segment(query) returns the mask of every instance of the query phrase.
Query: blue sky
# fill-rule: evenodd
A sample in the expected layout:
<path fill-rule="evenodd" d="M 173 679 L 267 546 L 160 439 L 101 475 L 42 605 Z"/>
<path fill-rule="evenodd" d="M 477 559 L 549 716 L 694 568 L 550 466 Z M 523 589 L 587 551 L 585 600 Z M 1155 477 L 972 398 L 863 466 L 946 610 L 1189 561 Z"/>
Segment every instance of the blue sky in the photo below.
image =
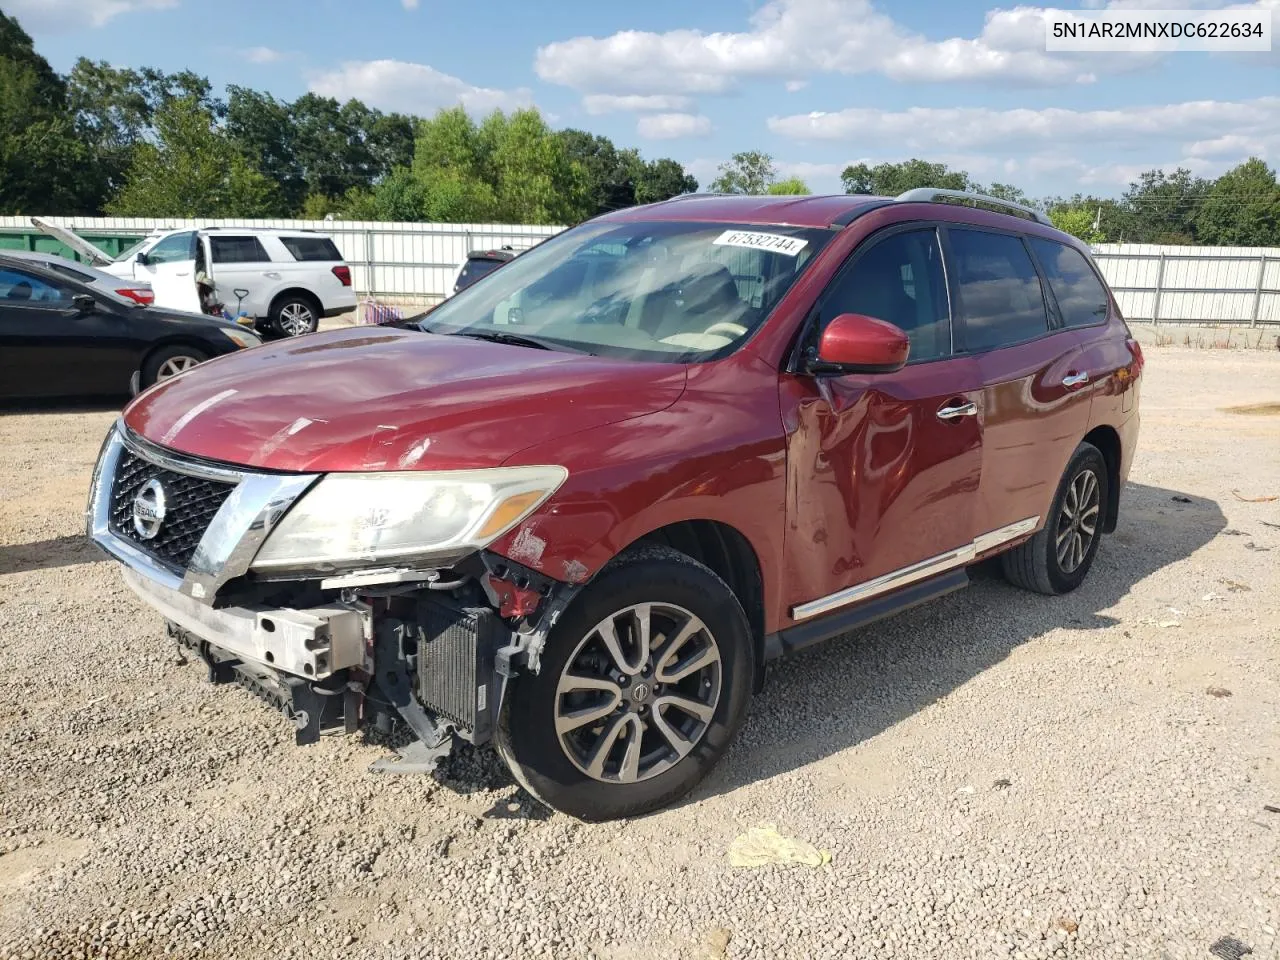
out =
<path fill-rule="evenodd" d="M 720 161 L 737 150 L 760 149 L 772 154 L 783 172 L 802 175 L 817 192 L 839 191 L 839 172 L 846 163 L 923 157 L 967 169 L 982 182 L 1013 182 L 1037 196 L 1081 191 L 1113 196 L 1144 168 L 1183 166 L 1213 176 L 1253 154 L 1280 163 L 1280 50 L 1255 54 L 1047 54 L 1040 7 L 953 0 L 647 0 L 643 3 L 391 0 L 0 0 L 0 8 L 18 17 L 56 68 L 66 72 L 80 55 L 121 65 L 196 70 L 220 86 L 241 83 L 289 100 L 309 89 L 344 99 L 354 95 L 379 108 L 426 114 L 459 102 L 478 115 L 492 108 L 536 104 L 556 126 L 582 127 L 653 156 L 674 156 L 707 185 Z M 1111 0 L 1108 7 L 1226 7 L 1202 0 Z M 1230 5 L 1269 9 L 1280 27 L 1280 0 Z"/>

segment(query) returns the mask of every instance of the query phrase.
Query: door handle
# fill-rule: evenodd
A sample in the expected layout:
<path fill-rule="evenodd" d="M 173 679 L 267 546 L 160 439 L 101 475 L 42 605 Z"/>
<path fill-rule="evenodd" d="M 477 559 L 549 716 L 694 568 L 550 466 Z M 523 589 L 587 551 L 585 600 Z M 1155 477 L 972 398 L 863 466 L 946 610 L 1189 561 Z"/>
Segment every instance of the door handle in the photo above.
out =
<path fill-rule="evenodd" d="M 1065 387 L 1072 388 L 1086 384 L 1089 380 L 1088 372 L 1072 373 L 1062 379 L 1062 383 Z"/>
<path fill-rule="evenodd" d="M 963 403 L 946 405 L 937 411 L 937 418 L 944 420 L 955 420 L 964 417 L 975 416 L 977 412 L 976 404 L 972 402 L 965 402 Z"/>
<path fill-rule="evenodd" d="M 190 272 L 186 271 L 176 272 L 174 276 L 181 277 L 186 277 L 190 275 Z"/>

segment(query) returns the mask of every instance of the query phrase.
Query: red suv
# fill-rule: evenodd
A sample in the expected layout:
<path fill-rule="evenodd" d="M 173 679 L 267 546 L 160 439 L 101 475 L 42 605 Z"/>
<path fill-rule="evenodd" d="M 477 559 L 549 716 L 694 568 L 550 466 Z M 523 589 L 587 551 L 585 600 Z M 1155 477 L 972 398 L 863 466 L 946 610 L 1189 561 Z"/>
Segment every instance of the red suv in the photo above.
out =
<path fill-rule="evenodd" d="M 704 777 L 732 741 L 767 661 L 966 585 L 966 567 L 996 553 L 1012 583 L 1048 595 L 1073 590 L 1087 575 L 1102 534 L 1113 529 L 1136 442 L 1142 356 L 1085 247 L 1032 211 L 984 198 L 916 190 L 900 197 L 685 197 L 608 214 L 549 239 L 402 329 L 351 329 L 262 346 L 201 365 L 139 395 L 107 437 L 95 474 L 87 519 L 91 537 L 124 564 L 127 583 L 168 620 L 169 635 L 198 652 L 214 681 L 238 681 L 284 711 L 305 743 L 328 727 L 405 724 L 415 739 L 390 769 L 426 770 L 457 741 L 494 742 L 520 783 L 551 806 L 588 820 L 634 815 L 672 802 Z"/>

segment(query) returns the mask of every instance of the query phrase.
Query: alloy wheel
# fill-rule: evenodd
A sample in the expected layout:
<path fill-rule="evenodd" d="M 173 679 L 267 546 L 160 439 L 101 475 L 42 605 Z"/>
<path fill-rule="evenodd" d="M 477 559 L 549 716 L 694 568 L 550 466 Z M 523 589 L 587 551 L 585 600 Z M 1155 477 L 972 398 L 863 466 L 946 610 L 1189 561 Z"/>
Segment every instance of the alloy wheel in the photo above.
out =
<path fill-rule="evenodd" d="M 601 782 L 632 783 L 655 777 L 674 766 L 699 743 L 711 722 L 720 699 L 722 683 L 721 653 L 713 635 L 701 619 L 678 605 L 643 602 L 626 607 L 604 619 L 585 635 L 564 667 L 556 688 L 554 721 L 557 737 L 566 756 L 581 772 Z"/>
<path fill-rule="evenodd" d="M 156 376 L 157 381 L 163 381 L 173 377 L 197 365 L 200 361 L 190 356 L 180 355 L 166 359 L 159 367 Z"/>
<path fill-rule="evenodd" d="M 1090 469 L 1084 469 L 1072 481 L 1063 500 L 1055 535 L 1055 546 L 1057 562 L 1063 573 L 1070 574 L 1079 568 L 1088 554 L 1096 534 L 1100 512 L 1100 487 L 1097 475 Z"/>
<path fill-rule="evenodd" d="M 300 336 L 310 332 L 314 316 L 312 310 L 305 304 L 296 301 L 285 304 L 280 310 L 280 324 L 283 332 L 290 337 Z"/>

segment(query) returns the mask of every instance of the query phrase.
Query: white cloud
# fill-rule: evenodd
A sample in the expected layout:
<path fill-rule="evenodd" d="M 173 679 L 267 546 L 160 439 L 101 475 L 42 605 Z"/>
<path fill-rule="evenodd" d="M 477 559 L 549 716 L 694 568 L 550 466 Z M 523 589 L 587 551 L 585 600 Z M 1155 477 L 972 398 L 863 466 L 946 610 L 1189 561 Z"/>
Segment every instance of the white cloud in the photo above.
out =
<path fill-rule="evenodd" d="M 718 94 L 731 91 L 745 78 L 782 76 L 794 84 L 815 73 L 880 73 L 893 79 L 909 81 L 1008 81 L 1044 85 L 1093 82 L 1100 74 L 1133 71 L 1154 61 L 1154 55 L 1046 53 L 1042 7 L 990 10 L 980 35 L 933 41 L 898 24 L 867 0 L 770 0 L 750 16 L 746 31 L 709 33 L 684 28 L 665 33 L 623 31 L 604 38 L 578 37 L 539 48 L 534 66 L 541 79 L 585 91 L 621 94 L 689 93 Z"/>
<path fill-rule="evenodd" d="M 315 93 L 343 100 L 355 98 L 380 109 L 428 116 L 440 108 L 461 105 L 471 113 L 481 115 L 496 109 L 509 110 L 532 105 L 532 93 L 526 88 L 507 90 L 479 87 L 423 64 L 392 60 L 346 61 L 337 69 L 315 75 L 310 80 L 309 89 Z"/>
<path fill-rule="evenodd" d="M 1144 147 L 1154 143 L 1205 143 L 1231 134 L 1270 151 L 1280 150 L 1280 96 L 1240 101 L 1197 101 L 1110 110 L 1073 110 L 1060 108 L 996 110 L 984 107 L 948 108 L 919 107 L 897 112 L 859 107 L 831 113 L 814 113 L 770 118 L 767 125 L 773 133 L 803 141 L 855 141 L 863 146 L 890 145 L 901 151 L 958 151 L 992 148 L 1022 152 L 1049 144 L 1086 145 L 1091 149 L 1114 147 Z"/>
<path fill-rule="evenodd" d="M 402 4 L 405 10 L 412 11 L 418 9 L 419 5 L 419 0 L 402 0 Z"/>
<path fill-rule="evenodd" d="M 4 7 L 10 15 L 16 17 L 28 32 L 65 32 L 85 26 L 101 27 L 117 16 L 138 11 L 167 9 L 177 6 L 179 0 L 7 0 Z"/>
<path fill-rule="evenodd" d="M 259 64 L 269 64 L 285 59 L 288 55 L 280 51 L 264 46 L 257 46 L 244 51 L 243 56 L 252 63 Z"/>
<path fill-rule="evenodd" d="M 595 115 L 624 111 L 641 112 L 686 112 L 693 108 L 694 102 L 691 97 L 676 95 L 626 95 L 592 94 L 583 97 L 583 106 L 588 114 Z"/>
<path fill-rule="evenodd" d="M 785 88 L 788 93 L 793 93 L 801 91 L 809 85 L 809 81 L 805 80 L 791 80 L 786 82 Z"/>
<path fill-rule="evenodd" d="M 710 119 L 702 115 L 675 112 L 647 115 L 640 118 L 637 125 L 638 134 L 642 137 L 650 139 L 670 139 L 707 136 L 711 133 L 712 127 Z"/>

